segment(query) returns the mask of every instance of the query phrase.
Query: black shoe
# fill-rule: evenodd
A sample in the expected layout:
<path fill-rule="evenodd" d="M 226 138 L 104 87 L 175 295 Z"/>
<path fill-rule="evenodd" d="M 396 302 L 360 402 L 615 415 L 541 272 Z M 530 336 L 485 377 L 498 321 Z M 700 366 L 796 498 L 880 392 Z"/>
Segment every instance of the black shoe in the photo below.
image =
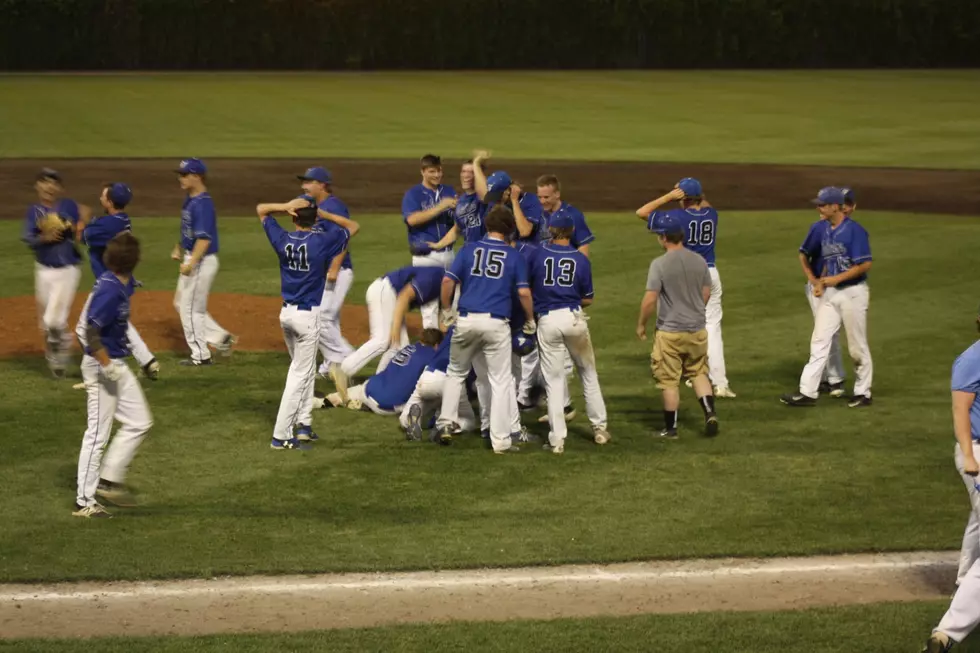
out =
<path fill-rule="evenodd" d="M 109 503 L 119 507 L 133 507 L 138 505 L 138 501 L 132 490 L 124 484 L 120 483 L 116 483 L 100 479 L 96 491 L 96 496 L 104 500 Z"/>
<path fill-rule="evenodd" d="M 450 446 L 453 441 L 453 434 L 454 430 L 460 428 L 455 424 L 448 425 L 450 426 L 443 427 L 438 430 L 437 441 L 441 446 Z"/>
<path fill-rule="evenodd" d="M 847 405 L 852 408 L 857 407 L 864 407 L 872 405 L 872 400 L 871 396 L 865 395 L 853 395 L 848 401 Z"/>
<path fill-rule="evenodd" d="M 679 436 L 676 428 L 664 428 L 659 432 L 658 436 L 665 439 L 676 440 Z"/>
<path fill-rule="evenodd" d="M 214 364 L 211 358 L 201 360 L 197 360 L 190 358 L 192 359 L 186 359 L 179 361 L 179 365 L 184 366 L 206 366 Z"/>
<path fill-rule="evenodd" d="M 141 368 L 145 377 L 152 381 L 158 380 L 160 366 L 156 359 L 152 358 L 148 363 Z"/>
<path fill-rule="evenodd" d="M 527 412 L 535 409 L 535 405 L 531 404 L 525 404 L 518 401 L 518 408 L 520 412 Z"/>
<path fill-rule="evenodd" d="M 780 401 L 787 406 L 796 407 L 811 407 L 816 405 L 816 399 L 807 396 L 799 393 L 784 394 L 780 397 Z"/>
<path fill-rule="evenodd" d="M 818 392 L 821 394 L 829 394 L 831 388 L 831 384 L 827 381 L 821 381 L 818 386 Z"/>
<path fill-rule="evenodd" d="M 705 422 L 705 437 L 714 437 L 718 435 L 719 431 L 719 423 L 716 415 L 712 414 L 707 416 Z"/>
<path fill-rule="evenodd" d="M 845 393 L 844 386 L 844 382 L 835 383 L 829 384 L 829 395 L 834 398 L 839 398 L 843 397 Z"/>

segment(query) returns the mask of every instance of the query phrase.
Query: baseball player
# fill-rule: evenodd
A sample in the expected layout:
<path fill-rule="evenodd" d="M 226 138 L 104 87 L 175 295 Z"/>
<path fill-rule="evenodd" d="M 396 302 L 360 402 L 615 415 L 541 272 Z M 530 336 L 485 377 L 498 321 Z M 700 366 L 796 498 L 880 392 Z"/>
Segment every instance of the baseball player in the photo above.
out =
<path fill-rule="evenodd" d="M 354 279 L 352 260 L 349 251 L 345 251 L 331 262 L 320 307 L 321 313 L 321 328 L 319 340 L 319 350 L 324 360 L 319 370 L 321 375 L 335 376 L 340 363 L 355 350 L 342 335 L 340 322 L 343 303 Z M 357 234 L 356 224 L 351 220 L 348 208 L 332 191 L 332 177 L 329 171 L 322 167 L 313 167 L 296 177 L 302 181 L 303 197 L 299 198 L 301 202 L 308 198 L 318 206 L 319 215 L 314 230 L 347 229 L 351 239 Z"/>
<path fill-rule="evenodd" d="M 577 222 L 572 211 L 562 208 L 548 217 L 550 241 L 535 249 L 528 266 L 528 274 L 537 314 L 537 346 L 548 402 L 548 416 L 551 427 L 549 438 L 550 450 L 556 454 L 563 454 L 567 432 L 564 401 L 567 390 L 564 361 L 566 348 L 571 356 L 582 380 L 586 410 L 593 428 L 594 442 L 605 445 L 611 437 L 607 429 L 607 415 L 597 376 L 594 353 L 583 307 L 592 304 L 594 295 L 590 263 L 587 256 L 570 244 Z"/>
<path fill-rule="evenodd" d="M 348 389 L 346 407 L 352 410 L 366 410 L 381 415 L 400 415 L 414 392 L 420 377 L 437 354 L 437 348 L 443 340 L 443 333 L 438 329 L 424 329 L 419 342 L 408 345 L 397 351 L 389 363 L 383 370 L 372 376 L 364 383 Z M 325 396 L 322 408 L 340 407 L 346 405 L 338 392 Z"/>
<path fill-rule="evenodd" d="M 520 186 L 514 183 L 510 176 L 504 171 L 496 171 L 489 176 L 485 174 L 486 162 L 491 158 L 487 151 L 478 151 L 474 157 L 474 182 L 477 195 L 485 206 L 481 209 L 486 213 L 493 205 L 500 203 L 511 209 L 514 215 L 516 240 L 534 240 L 541 219 L 542 207 L 536 195 L 523 192 Z"/>
<path fill-rule="evenodd" d="M 646 326 L 653 313 L 657 313 L 656 331 L 651 361 L 653 374 L 663 394 L 665 427 L 658 435 L 670 439 L 677 439 L 677 418 L 680 398 L 678 388 L 682 375 L 693 379 L 693 387 L 705 417 L 705 436 L 714 437 L 719 430 L 711 384 L 707 376 L 707 336 L 705 307 L 709 299 L 713 281 L 705 259 L 685 246 L 686 230 L 673 211 L 654 215 L 649 226 L 666 252 L 651 263 L 636 331 L 640 340 L 646 340 Z"/>
<path fill-rule="evenodd" d="M 848 401 L 848 407 L 870 406 L 873 369 L 872 360 L 867 340 L 867 315 L 869 303 L 868 273 L 873 263 L 868 232 L 860 225 L 844 214 L 845 194 L 839 187 L 822 188 L 814 200 L 820 215 L 828 221 L 821 237 L 820 253 L 823 267 L 822 275 L 814 283 L 814 293 L 822 299 L 818 309 L 810 345 L 810 358 L 801 375 L 799 391 L 781 396 L 781 402 L 789 406 L 814 406 L 819 394 L 819 385 L 823 371 L 827 364 L 833 337 L 843 324 L 847 340 L 848 350 L 855 364 L 855 377 L 854 393 Z"/>
<path fill-rule="evenodd" d="M 90 265 L 96 280 L 107 270 L 103 261 L 104 251 L 109 241 L 119 233 L 132 230 L 131 220 L 125 210 L 132 198 L 132 189 L 124 183 L 118 182 L 104 185 L 99 201 L 105 211 L 103 215 L 88 222 L 83 228 L 82 239 L 88 247 Z M 146 377 L 152 380 L 158 380 L 160 366 L 134 326 L 129 322 L 127 329 L 127 340 L 133 355 Z"/>
<path fill-rule="evenodd" d="M 451 245 L 438 250 L 432 250 L 427 243 L 440 242 L 453 225 L 452 211 L 456 205 L 455 191 L 452 187 L 442 184 L 443 172 L 441 158 L 433 154 L 427 154 L 420 159 L 422 182 L 406 191 L 402 203 L 403 220 L 407 226 L 409 246 L 413 255 L 412 266 L 438 266 L 446 269 L 452 262 L 454 255 Z M 434 321 L 429 321 L 426 328 L 438 326 L 436 313 Z"/>
<path fill-rule="evenodd" d="M 179 313 L 186 341 L 190 349 L 190 358 L 179 362 L 186 366 L 199 366 L 213 364 L 208 344 L 214 346 L 222 355 L 229 356 L 237 339 L 217 323 L 207 311 L 208 296 L 219 267 L 218 254 L 219 246 L 214 203 L 205 185 L 207 168 L 201 159 L 191 158 L 181 161 L 176 171 L 181 189 L 187 192 L 181 213 L 181 238 L 172 251 L 171 258 L 180 262 L 180 274 L 174 300 L 175 307 Z"/>
<path fill-rule="evenodd" d="M 980 456 L 980 339 L 959 356 L 953 364 L 951 383 L 954 439 L 954 463 L 966 487 L 971 506 L 971 510 L 964 536 L 957 582 L 958 586 L 948 610 L 922 649 L 925 653 L 946 653 L 956 642 L 962 642 L 980 623 L 980 476 L 980 464 L 978 460 Z M 980 314 L 974 322 L 980 331 Z"/>
<path fill-rule="evenodd" d="M 416 384 L 414 390 L 404 406 L 399 418 L 400 424 L 405 431 L 407 439 L 417 441 L 422 440 L 423 423 L 427 423 L 439 410 L 447 376 L 447 369 L 449 364 L 451 339 L 455 330 L 455 326 L 450 326 L 435 351 L 435 355 L 425 367 Z M 467 396 L 461 392 L 458 411 L 460 432 L 475 430 L 478 424 L 477 420 Z"/>
<path fill-rule="evenodd" d="M 491 395 L 490 441 L 495 454 L 520 451 L 511 441 L 512 414 L 516 409 L 511 362 L 511 333 L 510 324 L 513 296 L 518 293 L 525 316 L 524 333 L 534 333 L 533 303 L 528 285 L 526 264 L 523 258 L 506 240 L 517 229 L 513 214 L 506 207 L 496 206 L 486 215 L 487 238 L 465 245 L 443 279 L 441 297 L 444 306 L 450 306 L 456 284 L 461 286 L 456 328 L 451 341 L 450 359 L 438 423 L 440 445 L 451 445 L 453 432 L 458 429 L 458 408 L 465 379 L 472 365 L 478 377 L 490 379 Z M 443 312 L 444 323 L 450 324 L 456 319 L 450 307 Z"/>
<path fill-rule="evenodd" d="M 799 256 L 802 268 L 807 280 L 805 287 L 805 293 L 815 321 L 819 307 L 823 299 L 823 289 L 818 280 L 824 269 L 821 256 L 821 243 L 828 224 L 826 217 L 821 215 L 819 220 L 812 224 L 799 250 Z M 839 330 L 832 335 L 827 365 L 823 369 L 818 392 L 837 398 L 843 396 L 845 374 L 839 340 Z M 845 207 L 849 206 L 846 192 L 845 194 Z M 854 205 L 852 192 L 850 206 Z"/>
<path fill-rule="evenodd" d="M 125 483 L 127 471 L 136 451 L 153 422 L 145 397 L 139 383 L 124 361 L 130 352 L 126 334 L 129 329 L 130 299 L 134 289 L 132 274 L 140 258 L 139 241 L 128 231 L 122 231 L 106 244 L 103 260 L 108 271 L 99 276 L 85 304 L 76 328 L 76 334 L 84 350 L 81 371 L 88 397 L 87 428 L 83 437 L 77 472 L 77 494 L 73 516 L 89 518 L 103 518 L 112 516 L 97 500 L 97 496 L 113 504 L 125 507 L 135 505 L 136 500 Z M 114 420 L 122 424 L 106 450 Z"/>
<path fill-rule="evenodd" d="M 62 196 L 62 176 L 54 169 L 44 168 L 36 176 L 35 185 L 38 201 L 27 207 L 22 239 L 35 253 L 35 285 L 40 329 L 45 334 L 46 356 L 49 369 L 56 378 L 63 378 L 65 373 L 65 357 L 72 340 L 66 326 L 68 317 L 81 277 L 80 263 L 81 256 L 74 243 L 90 212 L 87 206 L 77 204 L 74 200 Z"/>
<path fill-rule="evenodd" d="M 585 256 L 589 256 L 590 244 L 594 241 L 595 237 L 588 226 L 584 215 L 575 207 L 561 199 L 561 183 L 556 175 L 542 175 L 537 180 L 537 197 L 542 208 L 541 217 L 536 235 L 539 242 L 543 243 L 548 241 L 551 237 L 549 230 L 551 217 L 560 211 L 564 211 L 566 215 L 571 216 L 574 226 L 570 244 Z"/>
<path fill-rule="evenodd" d="M 646 204 L 636 211 L 637 216 L 647 221 L 650 231 L 657 216 L 670 213 L 683 225 L 685 232 L 685 246 L 703 257 L 708 265 L 712 281 L 710 298 L 706 307 L 706 324 L 708 335 L 708 355 L 709 377 L 714 387 L 714 397 L 735 398 L 736 394 L 730 388 L 726 370 L 722 332 L 722 285 L 716 265 L 715 247 L 718 223 L 718 212 L 705 200 L 700 182 L 693 178 L 684 178 L 677 183 L 672 191 Z M 680 208 L 662 211 L 662 207 L 675 200 L 680 202 Z"/>
<path fill-rule="evenodd" d="M 256 209 L 268 239 L 279 258 L 283 304 L 280 314 L 280 322 L 291 361 L 270 445 L 273 450 L 301 449 L 307 446 L 302 443 L 319 439 L 312 429 L 311 416 L 313 405 L 317 347 L 320 331 L 320 307 L 328 268 L 335 257 L 342 253 L 349 243 L 347 230 L 312 231 L 318 214 L 315 204 L 294 211 L 295 232 L 286 232 L 270 214 L 289 210 L 289 205 L 261 204 Z"/>
<path fill-rule="evenodd" d="M 376 373 L 383 371 L 398 350 L 409 344 L 404 318 L 411 306 L 419 306 L 420 312 L 433 309 L 438 317 L 438 301 L 444 271 L 441 267 L 425 266 L 406 266 L 376 279 L 367 289 L 366 298 L 368 308 L 370 339 L 344 359 L 334 378 L 340 396 L 344 403 L 348 401 L 347 391 L 349 379 L 360 371 L 365 365 L 378 356 L 382 356 Z"/>
<path fill-rule="evenodd" d="M 453 245 L 461 235 L 465 243 L 480 241 L 486 234 L 484 222 L 487 206 L 482 202 L 475 189 L 474 161 L 470 159 L 462 164 L 460 174 L 461 193 L 456 197 L 456 205 L 452 212 L 454 224 L 448 232 L 440 241 L 425 244 L 435 252 Z M 480 170 L 485 174 L 485 168 Z"/>

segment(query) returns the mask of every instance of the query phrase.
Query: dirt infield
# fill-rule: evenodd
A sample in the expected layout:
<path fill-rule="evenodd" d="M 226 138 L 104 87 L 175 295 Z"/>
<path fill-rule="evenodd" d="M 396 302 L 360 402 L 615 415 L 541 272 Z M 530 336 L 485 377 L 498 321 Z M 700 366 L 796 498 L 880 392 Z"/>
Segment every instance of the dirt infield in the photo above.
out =
<path fill-rule="evenodd" d="M 545 162 L 493 160 L 493 169 L 504 169 L 523 185 L 531 187 L 539 174 L 554 173 L 562 179 L 564 197 L 586 211 L 632 211 L 684 176 L 699 177 L 713 203 L 723 210 L 805 209 L 819 187 L 836 184 L 855 187 L 862 207 L 885 210 L 957 214 L 974 214 L 980 204 L 980 176 L 974 171 L 757 165 L 605 162 Z M 327 164 L 335 178 L 335 192 L 356 212 L 399 212 L 404 191 L 419 180 L 416 161 L 348 159 L 317 161 L 306 159 L 209 159 L 209 186 L 222 216 L 251 215 L 257 202 L 282 200 L 296 194 L 299 182 L 294 177 L 311 165 Z M 0 161 L 0 194 L 4 217 L 17 218 L 34 198 L 31 184 L 38 168 L 51 165 L 63 173 L 70 196 L 94 205 L 102 183 L 123 179 L 135 189 L 134 216 L 176 216 L 183 198 L 172 171 L 178 161 L 171 159 L 4 159 Z M 458 185 L 458 162 L 446 162 L 446 184 Z"/>
<path fill-rule="evenodd" d="M 955 578 L 958 552 L 766 559 L 697 560 L 589 566 L 435 572 L 234 578 L 163 582 L 0 586 L 0 637 L 76 637 L 122 635 L 188 635 L 241 632 L 275 632 L 455 621 L 491 621 L 692 612 L 802 609 L 821 606 L 938 599 L 948 597 Z"/>
<path fill-rule="evenodd" d="M 281 300 L 275 297 L 229 294 L 211 294 L 208 301 L 209 312 L 226 328 L 239 337 L 238 349 L 249 351 L 286 351 L 278 320 Z M 187 350 L 178 315 L 173 306 L 173 293 L 156 291 L 138 291 L 132 296 L 134 324 L 152 351 L 175 351 L 182 352 Z M 43 339 L 38 330 L 34 298 L 27 296 L 0 299 L 0 332 L 8 334 L 0 344 L 0 357 L 43 353 Z M 355 346 L 366 341 L 369 335 L 366 307 L 358 305 L 345 305 L 342 310 L 341 322 L 345 336 Z M 68 324 L 75 325 L 86 298 L 86 294 L 76 294 Z M 420 315 L 410 314 L 407 318 L 409 331 L 413 335 L 421 329 Z"/>

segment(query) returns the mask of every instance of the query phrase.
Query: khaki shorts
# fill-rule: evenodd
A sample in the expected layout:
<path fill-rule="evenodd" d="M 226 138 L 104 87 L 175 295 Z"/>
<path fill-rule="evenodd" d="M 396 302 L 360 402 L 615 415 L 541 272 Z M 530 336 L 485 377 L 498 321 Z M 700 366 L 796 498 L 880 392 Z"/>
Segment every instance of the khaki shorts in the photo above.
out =
<path fill-rule="evenodd" d="M 693 378 L 707 373 L 707 332 L 703 329 L 697 332 L 667 332 L 658 330 L 655 335 L 653 351 L 651 357 L 651 369 L 659 389 L 678 388 L 682 377 Z"/>

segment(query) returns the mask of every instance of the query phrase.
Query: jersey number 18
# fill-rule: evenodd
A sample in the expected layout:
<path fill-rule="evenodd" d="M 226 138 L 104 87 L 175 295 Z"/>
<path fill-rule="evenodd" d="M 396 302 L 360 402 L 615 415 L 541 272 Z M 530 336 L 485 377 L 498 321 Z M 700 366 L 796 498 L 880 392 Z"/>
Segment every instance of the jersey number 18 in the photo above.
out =
<path fill-rule="evenodd" d="M 688 230 L 689 234 L 687 244 L 690 245 L 711 245 L 714 239 L 714 223 L 709 220 L 701 221 L 692 220 L 688 226 Z"/>

